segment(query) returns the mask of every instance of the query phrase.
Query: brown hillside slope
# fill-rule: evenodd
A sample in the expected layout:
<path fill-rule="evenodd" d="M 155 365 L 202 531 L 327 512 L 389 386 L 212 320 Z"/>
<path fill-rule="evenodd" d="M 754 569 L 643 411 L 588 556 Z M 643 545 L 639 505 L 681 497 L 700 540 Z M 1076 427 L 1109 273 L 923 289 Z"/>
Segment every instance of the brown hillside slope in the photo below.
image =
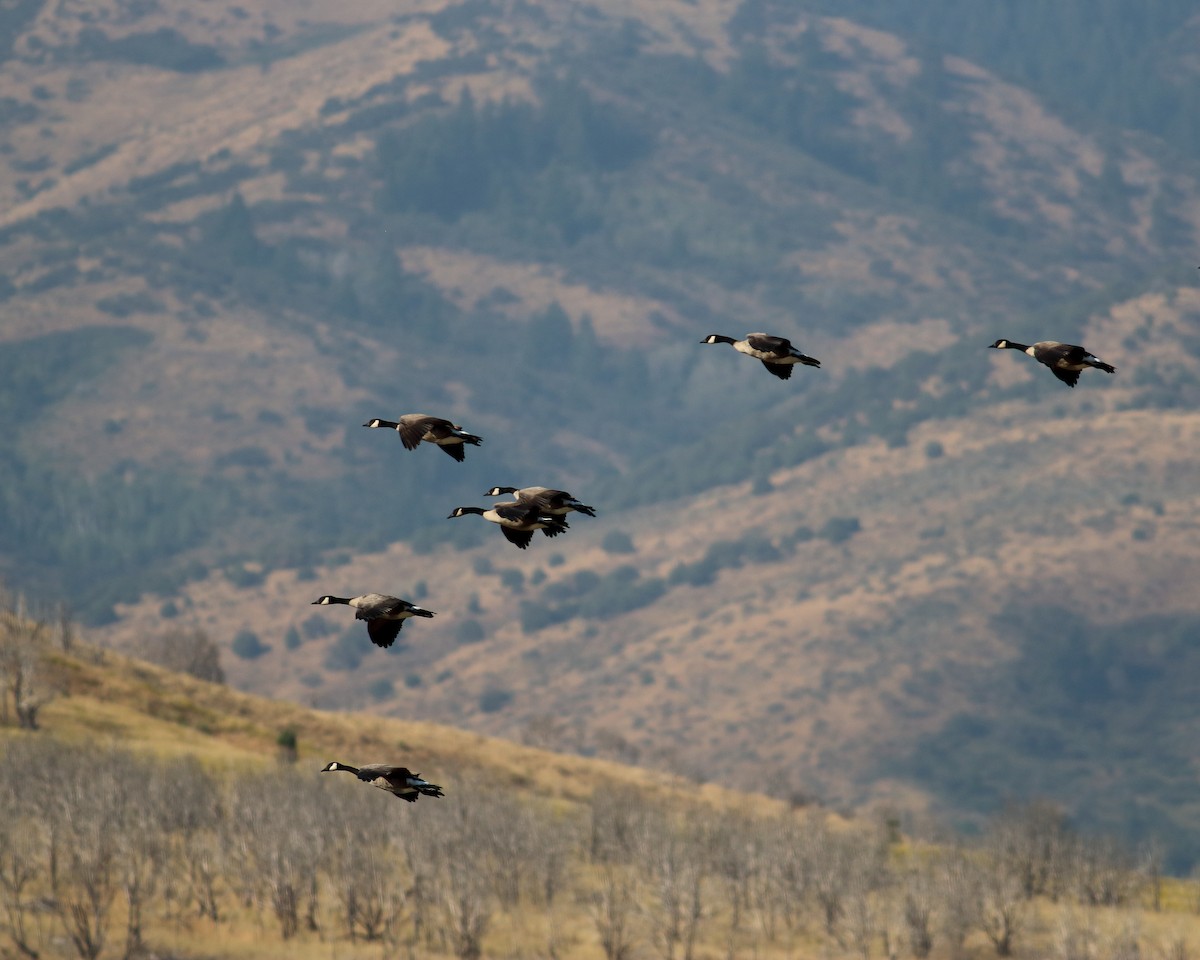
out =
<path fill-rule="evenodd" d="M 199 215 L 221 208 L 235 188 L 250 205 L 323 203 L 318 211 L 274 219 L 260 229 L 266 242 L 303 237 L 343 244 L 342 258 L 360 257 L 353 226 L 377 201 L 368 178 L 345 175 L 337 161 L 371 156 L 374 133 L 347 133 L 325 156 L 310 147 L 291 152 L 288 138 L 334 128 L 348 116 L 338 103 L 388 104 L 382 90 L 402 83 L 395 103 L 453 102 L 465 86 L 480 100 L 529 96 L 530 79 L 544 62 L 631 18 L 645 24 L 647 54 L 692 52 L 727 70 L 729 21 L 738 5 L 724 1 L 596 4 L 585 19 L 569 4 L 543 2 L 510 16 L 432 0 L 393 5 L 364 2 L 347 9 L 265 2 L 249 5 L 218 3 L 196 18 L 184 3 L 163 3 L 139 19 L 115 1 L 97 11 L 47 6 L 19 41 L 0 73 L 0 94 L 33 109 L 27 120 L 18 112 L 0 168 L 0 223 L 17 226 L 51 210 L 136 198 L 145 181 L 174 172 L 188 197 L 135 215 L 165 230 L 154 242 L 176 249 Z M 72 451 L 86 449 L 89 476 L 128 461 L 190 470 L 221 468 L 224 457 L 251 448 L 306 477 L 329 473 L 328 451 L 346 440 L 341 428 L 317 435 L 297 412 L 309 407 L 348 408 L 367 396 L 324 347 L 357 338 L 383 370 L 399 364 L 403 352 L 393 339 L 348 334 L 333 317 L 308 318 L 156 288 L 153 264 L 46 250 L 34 231 L 0 249 L 0 269 L 19 291 L 3 308 L 3 341 L 115 322 L 99 305 L 117 296 L 144 298 L 120 323 L 148 331 L 155 339 L 65 399 L 28 442 L 39 454 L 79 468 Z M 633 197 L 654 217 L 684 230 L 697 254 L 737 264 L 745 239 L 729 232 L 718 188 L 738 188 L 802 226 L 776 263 L 762 265 L 792 294 L 819 306 L 829 328 L 811 333 L 808 348 L 830 358 L 827 381 L 866 362 L 889 366 L 929 331 L 961 333 L 966 315 L 1004 315 L 1030 282 L 1057 288 L 1098 285 L 1070 262 L 1021 261 L 1011 250 L 977 250 L 879 197 L 801 170 L 778 144 L 746 141 L 746 131 L 691 122 L 685 114 L 666 122 L 651 169 Z M 1107 256 L 1155 256 L 1148 216 L 1171 175 L 1133 141 L 1109 151 L 1056 117 L 1028 93 L 963 62 L 952 61 L 945 111 L 973 131 L 973 148 L 958 162 L 980 180 L 995 216 Z M 792 326 L 797 319 L 766 291 L 718 282 L 704 269 L 677 271 L 639 262 L 603 274 L 459 250 L 398 243 L 402 264 L 465 306 L 502 291 L 509 302 L 500 312 L 522 318 L 558 300 L 577 321 L 586 311 L 605 340 L 661 343 L 689 322 L 679 302 L 696 296 L 714 313 Z M 843 58 L 833 82 L 856 103 L 854 137 L 901 145 L 911 136 L 896 104 L 920 73 L 901 41 L 846 21 L 797 16 L 771 45 L 780 64 L 795 60 L 790 43 L 811 33 L 822 49 Z M 166 28 L 225 57 L 224 69 L 189 73 L 124 62 L 80 43 L 89 23 L 116 41 Z M 1097 203 L 1087 188 L 1107 161 L 1120 167 L 1134 197 L 1122 218 Z M 847 337 L 836 317 L 868 295 L 887 305 Z M 468 28 L 449 40 L 428 17 L 445 6 L 459 11 Z M 1196 208 L 1196 184 L 1171 180 L 1172 205 L 1185 215 Z M 65 259 L 79 274 L 68 285 L 48 283 Z M 474 56 L 500 20 L 506 41 Z M 456 416 L 470 410 L 470 385 L 456 391 Z M 602 97 L 623 98 L 599 75 L 589 81 Z M 105 445 L 91 443 L 97 421 L 114 425 Z M 307 175 L 295 178 L 278 169 L 280 155 Z M 206 174 L 220 186 L 186 190 Z"/>
<path fill-rule="evenodd" d="M 1128 622 L 1149 614 L 1200 613 L 1195 596 L 1198 495 L 1192 470 L 1200 422 L 1194 411 L 1121 410 L 1137 359 L 1110 381 L 1084 386 L 1039 406 L 1015 400 L 968 419 L 931 422 L 912 432 L 904 448 L 876 443 L 830 454 L 771 476 L 772 491 L 751 496 L 745 484 L 625 515 L 578 519 L 565 539 L 537 542 L 523 555 L 496 536 L 472 551 L 417 556 L 401 544 L 301 580 L 285 570 L 270 575 L 262 588 L 241 591 L 219 576 L 189 587 L 180 602 L 182 617 L 226 643 L 240 629 L 253 629 L 273 650 L 255 661 L 224 660 L 233 682 L 248 689 L 320 703 L 447 720 L 505 736 L 547 737 L 564 746 L 607 744 L 618 756 L 662 757 L 702 773 L 711 757 L 743 776 L 777 770 L 796 785 L 842 800 L 862 796 L 869 770 L 969 704 L 973 683 L 1017 654 L 1004 626 L 1018 602 L 1084 610 L 1091 623 Z M 651 606 L 606 618 L 574 619 L 530 633 L 521 627 L 522 602 L 554 607 L 553 588 L 586 570 L 602 576 L 629 565 L 644 579 L 669 579 L 676 565 L 698 562 L 712 544 L 756 536 L 779 544 L 836 517 L 857 517 L 862 531 L 838 545 L 819 535 L 795 543 L 793 555 L 723 567 L 711 585 L 672 585 Z M 290 651 L 281 640 L 290 625 L 302 632 L 315 611 L 336 630 L 362 631 L 349 617 L 307 605 L 324 591 L 379 589 L 406 595 L 420 580 L 429 588 L 422 603 L 440 613 L 436 620 L 411 622 L 401 636 L 410 646 L 395 656 L 370 651 L 350 674 L 322 667 L 335 638 L 310 640 Z M 1152 296 L 1095 320 L 1093 337 L 1115 341 L 1135 318 L 1158 317 L 1147 351 L 1165 350 L 1200 291 L 1190 291 L 1173 303 Z M 158 614 L 162 598 L 148 597 L 98 634 L 107 644 L 167 627 Z M 1025 382 L 1048 373 L 1021 356 L 999 355 L 992 362 L 995 377 Z M 630 533 L 637 552 L 609 555 L 599 543 L 614 528 Z M 389 677 L 404 696 L 372 703 L 364 684 Z M 460 641 L 467 621 L 482 625 L 482 642 Z M 487 707 L 488 690 L 508 694 L 499 708 Z M 525 585 L 518 592 L 504 583 L 518 571 Z"/>
<path fill-rule="evenodd" d="M 639 511 L 575 520 L 569 537 L 519 554 L 495 535 L 473 550 L 417 555 L 406 545 L 309 570 L 270 570 L 263 586 L 240 590 L 216 572 L 173 597 L 146 595 L 94 636 L 114 646 L 181 621 L 208 630 L 227 650 L 238 631 L 252 630 L 273 649 L 253 662 L 225 656 L 236 686 L 301 702 L 461 723 L 477 730 L 707 772 L 713 766 L 850 801 L 908 784 L 876 784 L 879 764 L 968 705 L 981 679 L 1017 655 L 1003 626 L 1015 597 L 1080 608 L 1095 622 L 1122 622 L 1150 612 L 1195 613 L 1196 419 L 1191 409 L 1139 410 L 1158 384 L 1194 385 L 1195 289 L 1134 295 L 1088 322 L 1083 340 L 1120 369 L 1114 379 L 1090 371 L 1079 390 L 1019 395 L 1050 377 L 1025 357 L 993 356 L 980 392 L 1001 398 L 985 410 L 923 423 L 897 448 L 873 440 L 774 472 L 761 495 L 740 483 Z M 352 101 L 401 116 L 454 103 L 465 86 L 480 100 L 531 96 L 531 77 L 635 18 L 648 51 L 695 57 L 729 70 L 732 0 L 501 4 L 213 4 L 199 15 L 184 0 L 166 0 L 138 21 L 119 3 L 47 6 L 0 72 L 0 94 L 38 109 L 12 122 L 11 151 L 0 158 L 0 205 L 6 225 L 0 269 L 16 288 L 0 307 L 0 341 L 118 322 L 151 333 L 154 340 L 66 391 L 25 426 L 15 441 L 73 476 L 148 464 L 237 480 L 248 473 L 231 454 L 300 481 L 362 469 L 349 440 L 363 438 L 356 411 L 410 359 L 399 326 L 374 334 L 301 308 L 269 311 L 223 290 L 183 294 L 162 279 L 153 249 L 187 250 L 236 190 L 258 216 L 263 242 L 325 242 L 313 271 L 359 259 L 378 191 L 369 162 L 377 129 L 341 131 Z M 576 322 L 589 313 L 601 340 L 651 348 L 702 371 L 688 386 L 716 408 L 726 389 L 780 386 L 732 355 L 692 357 L 709 318 L 814 329 L 803 345 L 824 360 L 820 382 L 833 388 L 872 366 L 887 370 L 918 352 L 972 358 L 1040 304 L 1101 287 L 1114 272 L 1176 255 L 1155 237 L 1153 210 L 1167 201 L 1194 233 L 1198 188 L 1137 136 L 1105 143 L 1058 118 L 1033 95 L 959 60 L 921 66 L 901 41 L 845 21 L 796 15 L 770 35 L 772 62 L 793 65 L 805 37 L 835 62 L 829 82 L 855 105 L 843 136 L 899 151 L 912 134 L 901 102 L 921 75 L 945 67 L 943 112 L 962 125 L 966 146 L 951 166 L 983 184 L 980 207 L 1046 243 L 1025 249 L 934 216 L 727 117 L 715 125 L 646 89 L 635 99 L 602 69 L 585 81 L 600 101 L 642 102 L 660 137 L 622 200 L 662 229 L 663 246 L 677 227 L 695 261 L 666 267 L 635 244 L 616 265 L 585 256 L 535 263 L 495 236 L 458 250 L 443 236 L 376 240 L 462 307 L 495 299 L 497 326 L 560 301 Z M 522 604 L 554 610 L 577 574 L 669 581 L 675 569 L 748 534 L 771 542 L 781 559 L 752 555 L 720 564 L 710 585 L 666 584 L 654 603 L 606 616 L 623 594 L 598 598 L 590 614 L 537 630 L 521 628 Z M 407 625 L 398 655 L 368 649 L 354 671 L 326 665 L 342 631 L 364 632 L 344 612 L 309 607 L 318 593 L 378 589 L 407 595 L 421 582 L 439 618 Z M 225 57 L 223 69 L 190 73 L 95 57 L 80 45 L 87 15 L 113 40 L 167 27 Z M 43 240 L 57 206 L 79 213 L 114 199 L 150 233 L 124 262 L 73 237 Z M 459 363 L 426 379 L 445 386 L 447 412 L 496 437 L 512 411 L 476 408 L 479 386 Z M 249 555 L 259 532 L 215 514 L 207 522 L 221 542 L 198 554 L 202 564 Z M 556 440 L 620 471 L 636 469 L 620 443 L 581 435 Z M 141 209 L 147 179 L 175 171 L 183 198 Z M 1114 207 L 1097 200 L 1097 178 L 1108 170 L 1130 197 Z M 837 544 L 821 530 L 834 518 L 857 518 L 862 531 Z M 600 543 L 615 528 L 631 534 L 636 553 L 608 553 Z M 857 411 L 823 425 L 829 441 L 853 436 Z M 764 264 L 754 242 L 760 229 L 785 238 Z M 428 14 L 446 7 L 461 27 L 436 29 Z M 931 371 L 923 395 L 941 397 L 949 378 Z M 111 299 L 148 294 L 116 321 Z M 338 142 L 316 146 L 304 136 L 333 131 Z M 709 310 L 701 330 L 682 304 Z"/>
<path fill-rule="evenodd" d="M 775 801 L 711 785 L 700 787 L 672 775 L 605 761 L 555 753 L 433 723 L 315 710 L 285 701 L 269 700 L 173 672 L 106 650 L 76 645 L 71 654 L 56 652 L 52 656 L 59 693 L 39 714 L 39 734 L 79 743 L 102 743 L 161 756 L 191 755 L 220 766 L 258 765 L 276 758 L 278 735 L 287 730 L 296 734 L 300 765 L 317 769 L 331 758 L 351 762 L 400 762 L 447 782 L 473 775 L 549 798 L 587 800 L 595 790 L 628 787 L 664 796 L 679 793 L 703 797 L 718 807 L 737 802 L 765 812 L 780 807 Z M 12 727 L 0 726 L 0 737 L 31 736 Z"/>

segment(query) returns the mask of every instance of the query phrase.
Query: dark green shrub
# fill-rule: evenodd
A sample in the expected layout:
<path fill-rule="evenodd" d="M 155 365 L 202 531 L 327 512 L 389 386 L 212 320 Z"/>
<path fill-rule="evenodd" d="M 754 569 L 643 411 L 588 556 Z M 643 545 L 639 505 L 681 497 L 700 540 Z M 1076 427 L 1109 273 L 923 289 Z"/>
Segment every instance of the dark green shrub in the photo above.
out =
<path fill-rule="evenodd" d="M 500 711 L 509 705 L 513 699 L 513 693 L 506 689 L 494 686 L 488 686 L 479 697 L 479 709 L 485 713 L 492 713 Z"/>
<path fill-rule="evenodd" d="M 225 568 L 224 573 L 227 579 L 236 586 L 240 588 L 249 588 L 261 585 L 265 579 L 265 574 L 260 570 L 252 570 L 241 564 L 231 564 Z"/>
<path fill-rule="evenodd" d="M 305 637 L 309 639 L 318 639 L 335 632 L 335 628 L 328 618 L 314 614 L 301 623 L 301 629 Z"/>
<path fill-rule="evenodd" d="M 500 581 L 503 586 L 512 593 L 520 594 L 524 591 L 525 579 L 523 572 L 516 568 L 506 568 L 500 572 Z"/>
<path fill-rule="evenodd" d="M 117 294 L 97 300 L 96 305 L 98 309 L 114 317 L 123 318 L 137 313 L 150 314 L 157 314 L 165 311 L 165 306 L 158 298 L 147 292 L 143 291 L 136 293 L 127 293 Z"/>
<path fill-rule="evenodd" d="M 286 728 L 277 735 L 276 744 L 279 749 L 279 758 L 283 763 L 294 764 L 298 758 L 298 738 L 295 730 L 291 728 Z"/>
<path fill-rule="evenodd" d="M 352 671 L 358 668 L 364 656 L 374 649 L 362 624 L 357 624 L 352 628 L 347 630 L 331 645 L 323 660 L 323 664 L 328 670 L 339 671 Z"/>
<path fill-rule="evenodd" d="M 618 530 L 612 530 L 605 535 L 601 543 L 602 549 L 611 554 L 630 554 L 636 552 L 633 540 L 626 532 Z"/>
<path fill-rule="evenodd" d="M 840 544 L 846 542 L 861 530 L 860 522 L 857 517 L 832 517 L 823 525 L 818 535 L 833 544 Z"/>
<path fill-rule="evenodd" d="M 236 634 L 231 645 L 232 652 L 241 659 L 248 660 L 254 660 L 269 652 L 271 646 L 263 644 L 258 635 L 251 630 L 243 629 Z"/>

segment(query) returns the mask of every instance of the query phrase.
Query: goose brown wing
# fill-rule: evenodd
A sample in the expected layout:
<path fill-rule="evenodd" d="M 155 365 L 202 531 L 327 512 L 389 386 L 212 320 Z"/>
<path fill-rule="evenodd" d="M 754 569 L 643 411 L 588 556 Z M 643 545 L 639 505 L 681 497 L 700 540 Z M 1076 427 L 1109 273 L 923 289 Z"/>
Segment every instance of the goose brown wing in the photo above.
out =
<path fill-rule="evenodd" d="M 534 505 L 540 510 L 545 510 L 549 508 L 560 508 L 564 501 L 572 499 L 569 494 L 563 491 L 544 487 L 531 487 L 519 491 L 517 495 L 521 503 Z"/>
<path fill-rule="evenodd" d="M 791 352 L 792 347 L 789 339 L 760 333 L 753 333 L 746 336 L 746 341 L 753 349 L 781 357 L 788 356 Z"/>
<path fill-rule="evenodd" d="M 372 620 L 379 617 L 383 617 L 394 611 L 399 606 L 403 606 L 405 602 L 395 597 L 373 593 L 360 597 L 356 607 L 356 619 L 363 620 Z"/>
<path fill-rule="evenodd" d="M 763 360 L 762 362 L 765 368 L 776 377 L 786 380 L 790 378 L 794 364 L 779 364 Z"/>
<path fill-rule="evenodd" d="M 402 443 L 406 449 L 411 450 L 416 448 L 430 428 L 430 424 L 438 419 L 422 415 L 405 415 L 400 418 L 398 430 Z"/>
<path fill-rule="evenodd" d="M 392 764 L 377 763 L 365 765 L 359 768 L 359 779 L 374 780 L 380 778 L 391 780 L 396 778 L 396 782 L 403 783 L 411 774 L 408 768 Z"/>
<path fill-rule="evenodd" d="M 389 618 L 412 608 L 412 604 L 400 598 L 384 596 L 373 606 L 371 619 L 378 617 Z"/>
<path fill-rule="evenodd" d="M 424 438 L 433 442 L 437 442 L 457 436 L 454 426 L 450 421 L 433 417 L 425 417 L 424 422 L 425 431 Z"/>
<path fill-rule="evenodd" d="M 526 549 L 531 541 L 533 536 L 534 530 L 520 530 L 502 525 L 500 528 L 504 536 L 512 543 L 521 549 Z"/>
<path fill-rule="evenodd" d="M 498 503 L 494 505 L 492 509 L 501 519 L 507 523 L 526 524 L 534 521 L 540 512 L 538 504 L 532 500 L 522 500 Z"/>
<path fill-rule="evenodd" d="M 388 648 L 394 643 L 404 623 L 403 619 L 371 619 L 367 624 L 369 637 L 372 643 L 381 648 Z"/>
<path fill-rule="evenodd" d="M 1073 388 L 1077 383 L 1080 376 L 1080 370 L 1061 367 L 1048 364 L 1049 368 L 1056 378 Z"/>

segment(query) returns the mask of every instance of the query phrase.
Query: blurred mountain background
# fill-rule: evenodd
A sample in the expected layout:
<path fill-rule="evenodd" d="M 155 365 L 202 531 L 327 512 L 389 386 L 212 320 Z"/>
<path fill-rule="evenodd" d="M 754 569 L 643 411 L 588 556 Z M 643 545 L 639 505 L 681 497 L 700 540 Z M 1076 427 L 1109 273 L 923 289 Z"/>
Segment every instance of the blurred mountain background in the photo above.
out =
<path fill-rule="evenodd" d="M 606 0 L 358 0 L 354 3 L 7 0 L 0 16 L 0 580 L 38 605 L 65 604 L 96 639 L 128 650 L 202 630 L 219 645 L 227 678 L 243 690 L 334 708 L 374 710 L 848 806 L 877 802 L 948 811 L 965 824 L 1014 798 L 1051 797 L 1087 827 L 1167 842 L 1175 870 L 1200 857 L 1198 502 L 1200 498 L 1200 260 L 1200 15 L 1184 0 L 902 0 Z M 562 486 L 598 510 L 520 554 L 484 521 L 443 519 L 496 484 Z M 440 615 L 408 625 L 395 652 L 378 652 L 344 611 L 308 607 L 318 595 L 376 591 L 415 599 Z M 486 440 L 461 463 L 359 424 L 415 411 L 446 415 Z M 1081 342 L 1119 370 L 1089 373 L 1070 391 L 1027 357 L 984 348 L 997 338 Z M 704 335 L 784 334 L 824 363 L 783 383 Z"/>

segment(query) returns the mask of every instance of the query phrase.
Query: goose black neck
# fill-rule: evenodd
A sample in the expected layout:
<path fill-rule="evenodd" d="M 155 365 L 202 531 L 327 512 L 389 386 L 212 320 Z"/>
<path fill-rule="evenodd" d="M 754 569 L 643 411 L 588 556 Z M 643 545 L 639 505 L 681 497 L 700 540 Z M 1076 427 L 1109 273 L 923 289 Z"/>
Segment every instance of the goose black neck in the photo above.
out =
<path fill-rule="evenodd" d="M 1029 349 L 1029 345 L 1009 340 L 1006 340 L 1004 346 L 1008 349 L 1014 349 L 1023 352 L 1027 351 Z"/>

